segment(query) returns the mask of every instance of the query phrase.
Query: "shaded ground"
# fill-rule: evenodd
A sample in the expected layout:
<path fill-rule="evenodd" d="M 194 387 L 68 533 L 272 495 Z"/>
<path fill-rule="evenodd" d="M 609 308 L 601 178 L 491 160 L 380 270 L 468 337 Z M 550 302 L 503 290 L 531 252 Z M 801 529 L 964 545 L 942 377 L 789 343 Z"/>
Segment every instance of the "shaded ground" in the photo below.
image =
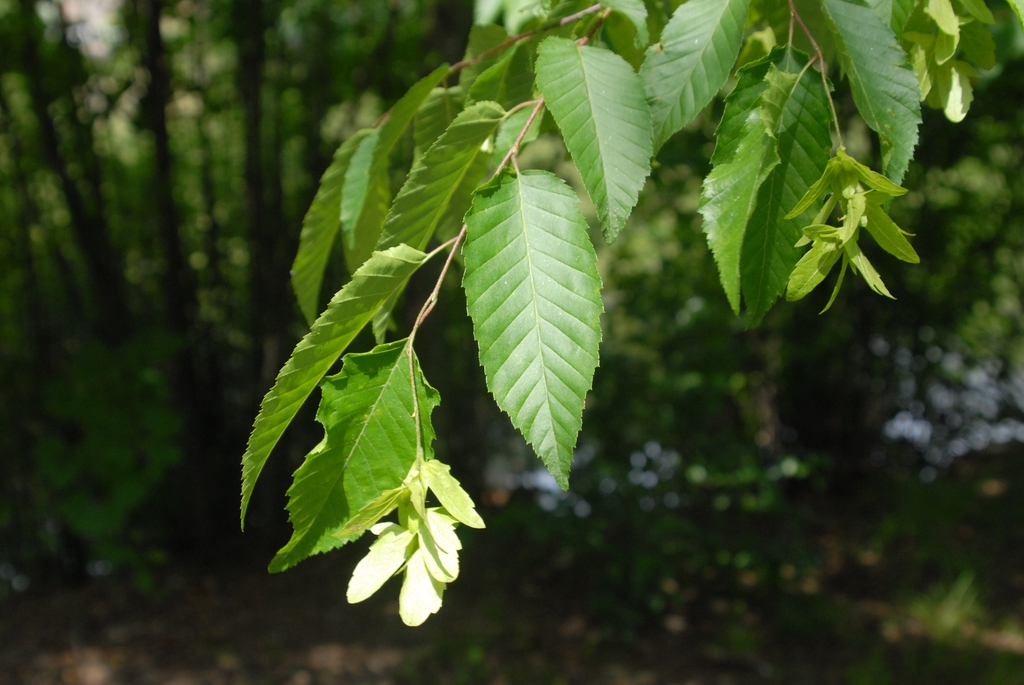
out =
<path fill-rule="evenodd" d="M 366 604 L 351 606 L 344 599 L 345 584 L 361 548 L 312 559 L 284 574 L 268 575 L 251 549 L 228 565 L 202 569 L 181 565 L 162 570 L 155 592 L 139 593 L 129 581 L 113 576 L 77 589 L 31 591 L 0 602 L 0 683 L 91 685 L 225 685 L 268 683 L 294 685 L 540 684 L 563 685 L 749 685 L 772 682 L 823 685 L 1024 684 L 1024 516 L 1020 496 L 1022 461 L 1016 451 L 998 457 L 965 461 L 952 473 L 930 486 L 898 477 L 837 508 L 819 503 L 821 535 L 806 544 L 820 563 L 811 568 L 780 567 L 777 585 L 740 596 L 715 595 L 700 584 L 683 589 L 694 595 L 685 612 L 652 615 L 647 628 L 631 639 L 609 638 L 607 619 L 587 615 L 587 598 L 572 592 L 573 581 L 587 570 L 573 567 L 546 582 L 516 569 L 520 555 L 508 542 L 482 536 L 466 547 L 462 577 L 446 593 L 444 610 L 419 629 L 408 629 L 398 620 L 396 580 Z"/>

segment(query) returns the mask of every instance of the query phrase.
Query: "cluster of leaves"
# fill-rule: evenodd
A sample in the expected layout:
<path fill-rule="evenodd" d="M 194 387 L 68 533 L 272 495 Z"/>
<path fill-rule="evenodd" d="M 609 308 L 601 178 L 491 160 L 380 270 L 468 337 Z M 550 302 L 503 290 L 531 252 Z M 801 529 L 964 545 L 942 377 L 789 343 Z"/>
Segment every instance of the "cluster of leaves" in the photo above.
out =
<path fill-rule="evenodd" d="M 765 38 L 762 18 L 779 14 L 776 0 L 689 0 L 668 17 L 661 2 L 607 0 L 601 3 L 506 0 L 479 4 L 478 18 L 493 19 L 502 11 L 515 36 L 490 23 L 473 27 L 464 61 L 437 69 L 408 90 L 377 126 L 356 133 L 339 148 L 305 219 L 292 283 L 312 330 L 298 345 L 264 400 L 243 460 L 242 516 L 259 473 L 287 425 L 316 386 L 323 390 L 318 419 L 327 434 L 296 472 L 287 503 L 295 534 L 270 565 L 275 572 L 352 540 L 396 508 L 400 522 L 372 528 L 380 537 L 354 576 L 349 599 L 364 599 L 397 571 L 406 570 L 401 603 L 405 622 L 419 624 L 440 606 L 442 589 L 457 573 L 455 521 L 480 525 L 467 496 L 458 507 L 445 499 L 442 469 L 433 458 L 430 415 L 440 398 L 422 376 L 413 348 L 417 331 L 435 303 L 442 281 L 460 248 L 464 261 L 463 285 L 488 389 L 564 489 L 598 358 L 603 308 L 596 253 L 575 190 L 548 171 L 519 169 L 519 150 L 541 134 L 561 139 L 575 164 L 606 241 L 623 231 L 659 148 L 706 107 L 731 77 L 748 33 Z M 879 292 L 889 294 L 857 246 L 860 227 L 901 260 L 916 261 L 913 249 L 885 213 L 887 197 L 897 196 L 915 146 L 920 118 L 920 91 L 897 32 L 907 2 L 816 1 L 827 35 L 813 36 L 792 2 L 786 16 L 805 31 L 816 54 L 803 54 L 790 43 L 740 67 L 717 132 L 717 145 L 700 203 L 705 229 L 730 305 L 738 315 L 745 302 L 748 324 L 759 320 L 787 288 L 792 300 L 811 291 L 841 256 Z M 839 132 L 818 37 L 838 56 L 863 119 L 879 136 L 884 176 L 872 172 L 840 151 L 831 159 L 831 125 Z M 451 249 L 439 279 L 406 338 L 386 344 L 391 312 L 412 273 L 445 249 Z M 317 317 L 323 274 L 338 234 L 351 278 Z M 414 150 L 406 181 L 393 194 L 391 160 L 411 128 Z M 324 378 L 359 332 L 370 324 L 379 345 L 367 354 L 347 354 L 339 374 Z M 842 213 L 840 228 L 826 226 L 837 206 Z M 426 507 L 428 487 L 444 508 Z M 802 260 L 798 250 L 810 239 L 815 244 Z"/>

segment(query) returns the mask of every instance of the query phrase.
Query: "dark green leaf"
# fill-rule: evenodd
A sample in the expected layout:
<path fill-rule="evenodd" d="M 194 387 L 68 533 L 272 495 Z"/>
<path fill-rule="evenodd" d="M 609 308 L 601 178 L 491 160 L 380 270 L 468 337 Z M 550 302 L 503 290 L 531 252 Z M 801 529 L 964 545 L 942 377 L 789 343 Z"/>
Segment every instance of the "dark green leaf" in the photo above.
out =
<path fill-rule="evenodd" d="M 573 41 L 551 36 L 539 45 L 537 62 L 537 85 L 562 133 L 567 148 L 574 160 L 597 211 L 607 240 L 613 241 L 623 227 L 636 202 L 649 171 L 652 152 L 651 114 L 643 94 L 643 85 L 635 72 L 622 58 L 605 49 L 578 45 Z"/>
<path fill-rule="evenodd" d="M 691 0 L 677 8 L 661 36 L 661 42 L 649 48 L 641 72 L 653 120 L 655 153 L 669 137 L 692 120 L 725 84 L 741 48 L 750 0 Z"/>
<path fill-rule="evenodd" d="M 826 16 L 837 45 L 839 58 L 850 84 L 857 107 L 868 126 L 878 134 L 881 141 L 883 168 L 887 176 L 899 185 L 902 180 L 918 140 L 918 127 L 921 121 L 920 108 L 920 91 L 917 79 L 889 24 L 883 22 L 871 8 L 843 0 L 823 0 Z"/>

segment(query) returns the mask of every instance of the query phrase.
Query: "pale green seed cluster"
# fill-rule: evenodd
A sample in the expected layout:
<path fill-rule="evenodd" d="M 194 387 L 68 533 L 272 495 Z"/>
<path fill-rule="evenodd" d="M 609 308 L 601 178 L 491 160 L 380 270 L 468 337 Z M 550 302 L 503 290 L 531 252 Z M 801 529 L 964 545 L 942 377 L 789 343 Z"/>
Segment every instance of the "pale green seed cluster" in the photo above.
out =
<path fill-rule="evenodd" d="M 797 247 L 812 244 L 811 248 L 800 260 L 791 274 L 786 294 L 789 301 L 802 299 L 824 280 L 838 260 L 842 257 L 842 268 L 831 297 L 823 312 L 831 306 L 840 288 L 848 266 L 862 276 L 875 293 L 893 298 L 877 272 L 858 245 L 861 229 L 866 229 L 883 249 L 904 262 L 919 263 L 920 259 L 904 236 L 909 235 L 897 226 L 886 213 L 884 206 L 888 199 L 906 194 L 906 190 L 853 159 L 840 147 L 828 164 L 822 178 L 813 185 L 786 218 L 791 220 L 806 211 L 827 192 L 831 192 L 811 224 L 803 228 L 803 237 L 796 243 Z M 825 223 L 838 205 L 840 212 L 840 225 L 834 226 Z"/>
<path fill-rule="evenodd" d="M 472 500 L 452 475 L 448 466 L 435 460 L 417 461 L 401 487 L 383 493 L 380 498 L 363 510 L 366 514 L 338 534 L 345 535 L 367 528 L 378 537 L 354 571 L 347 590 L 348 602 L 360 602 L 370 597 L 389 579 L 400 572 L 405 572 L 399 599 L 400 616 L 407 625 L 418 626 L 441 608 L 445 586 L 457 578 L 459 571 L 458 551 L 463 547 L 454 530 L 458 523 L 481 529 L 485 525 L 473 506 Z M 427 508 L 425 504 L 428 488 L 443 506 Z M 376 522 L 396 509 L 398 513 L 399 523 Z"/>

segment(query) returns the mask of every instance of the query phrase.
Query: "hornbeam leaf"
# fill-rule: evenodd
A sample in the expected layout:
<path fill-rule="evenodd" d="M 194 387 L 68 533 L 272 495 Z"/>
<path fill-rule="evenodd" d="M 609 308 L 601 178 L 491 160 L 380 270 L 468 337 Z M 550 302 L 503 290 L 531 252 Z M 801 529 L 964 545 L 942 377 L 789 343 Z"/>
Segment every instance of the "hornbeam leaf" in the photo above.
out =
<path fill-rule="evenodd" d="M 740 259 L 742 292 L 747 312 L 747 325 L 755 325 L 785 291 L 789 276 L 801 256 L 795 244 L 801 237 L 801 228 L 811 223 L 820 203 L 816 201 L 795 219 L 786 219 L 787 212 L 795 206 L 815 181 L 822 176 L 829 159 L 831 146 L 829 106 L 824 86 L 818 74 L 808 71 L 797 82 L 796 77 L 808 58 L 794 51 L 792 61 L 776 53 L 776 62 L 769 65 L 762 113 L 771 106 L 779 110 L 774 129 L 780 161 L 760 187 L 755 208 L 747 225 Z M 779 71 L 776 64 L 788 72 Z"/>
<path fill-rule="evenodd" d="M 888 23 L 883 22 L 871 8 L 843 0 L 822 0 L 826 18 L 836 42 L 839 58 L 850 84 L 858 110 L 870 128 L 878 134 L 881 141 L 883 168 L 887 176 L 898 185 L 902 180 L 918 140 L 918 127 L 921 122 L 920 105 L 920 88 L 914 72 L 907 64 L 907 58 Z"/>
<path fill-rule="evenodd" d="M 508 38 L 508 34 L 503 27 L 494 24 L 478 25 L 485 22 L 478 22 L 470 31 L 466 50 L 463 60 L 468 61 L 476 60 L 483 53 L 496 48 Z M 468 93 L 476 78 L 500 59 L 503 51 L 495 51 L 475 62 L 464 67 L 459 74 L 459 84 L 464 95 Z"/>
<path fill-rule="evenodd" d="M 468 233 L 464 251 L 466 266 L 464 287 L 488 387 L 502 410 L 508 413 L 514 426 L 521 431 L 564 490 L 568 485 L 568 475 L 582 418 L 585 395 L 590 388 L 598 359 L 602 305 L 595 253 L 574 192 L 555 176 L 545 171 L 527 171 L 520 175 L 506 174 L 478 190 L 467 218 Z"/>
<path fill-rule="evenodd" d="M 469 102 L 490 101 L 496 102 L 507 108 L 529 99 L 532 95 L 534 83 L 533 62 L 533 43 L 528 42 L 518 44 L 504 57 L 485 71 L 477 78 L 469 92 Z"/>
<path fill-rule="evenodd" d="M 770 87 L 764 79 L 770 65 L 770 56 L 741 69 L 740 82 L 727 99 L 722 120 L 716 132 L 717 144 L 712 159 L 713 169 L 704 182 L 699 210 L 704 219 L 704 230 L 719 270 L 720 278 L 730 305 L 739 314 L 741 286 L 741 255 L 748 223 L 757 204 L 759 188 L 779 161 L 774 131 L 768 127 L 782 116 L 778 101 L 774 108 L 763 106 L 764 92 Z M 771 55 L 777 57 L 781 51 L 776 50 Z"/>
<path fill-rule="evenodd" d="M 380 237 L 390 193 L 388 170 L 391 153 L 434 88 L 448 74 L 448 65 L 442 65 L 414 85 L 391 109 L 376 135 L 376 143 L 372 145 L 364 138 L 365 149 L 360 149 L 355 156 L 361 159 L 360 165 L 350 164 L 342 197 L 342 229 L 346 236 L 346 262 L 351 273 L 371 254 Z"/>
<path fill-rule="evenodd" d="M 298 250 L 292 268 L 291 278 L 300 309 L 311 325 L 318 312 L 318 302 L 325 270 L 340 224 L 342 192 L 346 171 L 361 141 L 373 132 L 369 128 L 356 133 L 337 149 L 331 164 L 322 176 L 317 193 L 303 220 Z"/>
<path fill-rule="evenodd" d="M 341 200 L 341 225 L 344 238 L 344 253 L 346 264 L 350 272 L 354 272 L 372 253 L 386 213 L 390 198 L 390 181 L 386 167 L 375 169 L 374 158 L 380 137 L 380 129 L 369 134 L 361 141 L 346 171 Z"/>
<path fill-rule="evenodd" d="M 368 353 L 346 355 L 341 373 L 324 379 L 321 385 L 323 397 L 316 417 L 326 432 L 325 440 L 309 454 L 296 472 L 288 494 L 289 519 L 294 529 L 291 539 L 277 554 L 270 564 L 270 572 L 284 571 L 309 556 L 324 533 L 346 523 L 379 497 L 383 491 L 400 487 L 416 459 L 417 439 L 409 361 L 410 349 L 407 339 L 380 346 Z M 429 417 L 440 396 L 425 382 L 413 353 L 423 445 L 430 446 L 434 437 Z"/>
<path fill-rule="evenodd" d="M 463 108 L 465 97 L 464 90 L 459 86 L 451 88 L 436 87 L 423 103 L 414 120 L 414 128 L 415 158 L 418 159 L 448 127 Z"/>
<path fill-rule="evenodd" d="M 256 481 L 271 451 L 305 400 L 353 339 L 370 320 L 377 309 L 397 290 L 401 289 L 411 275 L 424 261 L 427 255 L 406 246 L 400 246 L 374 254 L 353 275 L 352 279 L 333 297 L 326 310 L 314 323 L 309 333 L 298 343 L 291 356 L 279 373 L 273 386 L 263 399 L 260 412 L 255 421 L 242 462 L 242 484 L 241 517 L 243 528 L 246 510 Z"/>
<path fill-rule="evenodd" d="M 807 251 L 797 264 L 790 277 L 785 297 L 789 301 L 796 301 L 801 299 L 811 292 L 815 287 L 823 281 L 843 253 L 842 247 L 836 243 L 825 241 L 814 242 L 811 249 Z"/>
<path fill-rule="evenodd" d="M 537 85 L 562 133 L 567 148 L 574 160 L 599 216 L 606 239 L 610 242 L 616 238 L 633 208 L 650 169 L 652 150 L 651 114 L 643 94 L 643 85 L 635 72 L 620 56 L 602 48 L 578 45 L 572 40 L 550 36 L 538 47 L 537 70 Z"/>
<path fill-rule="evenodd" d="M 399 192 L 389 213 L 377 249 L 385 249 L 402 243 L 417 249 L 424 249 L 452 202 L 460 192 L 467 194 L 472 190 L 462 186 L 462 181 L 480 156 L 489 156 L 481 147 L 502 121 L 504 110 L 494 102 L 481 102 L 466 108 L 422 157 Z"/>
<path fill-rule="evenodd" d="M 641 48 L 646 47 L 650 41 L 650 37 L 647 24 L 647 10 L 642 0 L 604 0 L 602 4 L 620 13 L 630 20 L 636 29 L 636 40 L 637 46 Z"/>
<path fill-rule="evenodd" d="M 654 131 L 654 152 L 658 151 L 669 137 L 692 120 L 725 84 L 741 48 L 750 0 L 691 0 L 677 8 L 662 33 L 660 43 L 649 48 L 641 72 L 652 114 Z"/>
<path fill-rule="evenodd" d="M 462 488 L 459 482 L 452 476 L 448 465 L 436 460 L 429 460 L 425 465 L 430 490 L 434 493 L 442 505 L 454 518 L 468 526 L 476 528 L 484 528 L 484 523 L 475 510 L 473 502 L 469 496 Z"/>

